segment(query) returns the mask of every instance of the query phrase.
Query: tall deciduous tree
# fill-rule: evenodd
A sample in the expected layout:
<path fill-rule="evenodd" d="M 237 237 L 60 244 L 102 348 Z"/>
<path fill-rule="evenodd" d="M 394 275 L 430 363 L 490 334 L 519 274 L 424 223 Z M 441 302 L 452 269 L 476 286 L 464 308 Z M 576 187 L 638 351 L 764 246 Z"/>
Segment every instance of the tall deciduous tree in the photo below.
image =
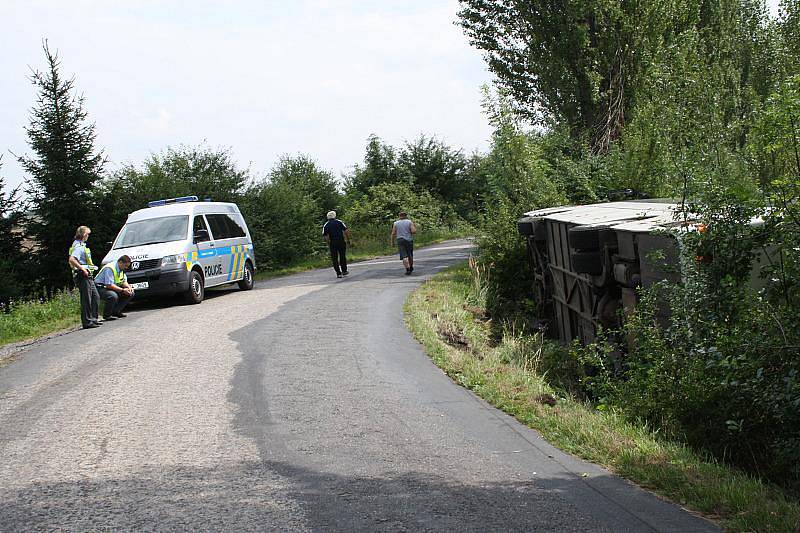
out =
<path fill-rule="evenodd" d="M 63 287 L 69 283 L 69 270 L 66 263 L 67 252 L 77 227 L 84 224 L 91 225 L 97 216 L 90 192 L 103 171 L 104 155 L 95 148 L 95 126 L 88 119 L 84 106 L 84 97 L 75 93 L 75 79 L 62 77 L 60 59 L 44 42 L 43 48 L 47 65 L 44 71 L 34 70 L 31 79 L 38 92 L 37 103 L 31 110 L 30 125 L 25 129 L 34 155 L 19 157 L 20 163 L 28 175 L 27 189 L 32 205 L 32 215 L 28 228 L 37 245 L 35 256 L 39 279 L 49 288 Z"/>
<path fill-rule="evenodd" d="M 533 118 L 568 125 L 573 138 L 588 139 L 595 153 L 606 153 L 635 114 L 638 100 L 644 96 L 653 75 L 660 77 L 661 61 L 665 53 L 679 54 L 691 31 L 699 36 L 702 61 L 698 68 L 710 71 L 732 65 L 730 73 L 711 73 L 720 76 L 728 76 L 727 83 L 749 90 L 763 65 L 756 58 L 764 15 L 763 0 L 716 1 L 706 0 L 678 0 L 674 2 L 594 0 L 567 0 L 555 2 L 542 0 L 461 0 L 460 22 L 474 46 L 484 51 L 490 67 L 524 113 Z M 732 108 L 727 118 L 731 123 L 748 110 L 737 99 L 738 93 L 720 104 Z"/>
<path fill-rule="evenodd" d="M 397 156 L 393 147 L 385 143 L 376 135 L 372 134 L 368 138 L 363 165 L 356 165 L 353 174 L 347 179 L 346 188 L 348 195 L 355 196 L 366 194 L 369 188 L 380 184 L 398 181 Z"/>
<path fill-rule="evenodd" d="M 444 200 L 450 202 L 457 200 L 465 188 L 462 176 L 466 163 L 466 159 L 461 151 L 453 150 L 438 138 L 421 135 L 412 142 L 406 142 L 399 153 L 398 162 L 400 173 L 407 176 L 409 181 L 418 189 L 426 190 Z"/>
<path fill-rule="evenodd" d="M 336 180 L 331 172 L 321 169 L 313 159 L 305 155 L 283 156 L 270 172 L 270 181 L 277 185 L 285 185 L 301 193 L 310 199 L 314 205 L 317 212 L 315 218 L 321 221 L 325 219 L 325 215 L 329 210 L 336 209 L 340 201 L 340 195 L 337 189 Z"/>
<path fill-rule="evenodd" d="M 643 64 L 670 22 L 659 2 L 617 2 L 609 0 L 568 0 L 556 2 L 541 0 L 461 0 L 460 21 L 473 45 L 485 51 L 490 68 L 528 116 L 541 120 L 553 120 L 568 124 L 574 136 L 588 136 L 598 150 L 605 151 L 612 140 L 619 137 L 635 94 L 635 88 Z"/>

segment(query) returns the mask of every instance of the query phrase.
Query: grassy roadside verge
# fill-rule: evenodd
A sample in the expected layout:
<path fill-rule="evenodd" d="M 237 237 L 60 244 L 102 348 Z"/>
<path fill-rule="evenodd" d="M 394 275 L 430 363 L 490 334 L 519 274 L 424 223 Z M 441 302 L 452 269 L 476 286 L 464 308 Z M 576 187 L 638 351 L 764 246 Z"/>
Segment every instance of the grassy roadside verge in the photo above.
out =
<path fill-rule="evenodd" d="M 0 313 L 0 348 L 8 344 L 36 338 L 58 331 L 77 326 L 80 322 L 79 294 L 75 291 L 58 292 L 54 297 L 48 300 L 41 301 L 35 300 L 16 303 L 10 313 Z"/>
<path fill-rule="evenodd" d="M 80 321 L 79 297 L 76 291 L 58 293 L 54 298 L 44 301 L 35 300 L 17 303 L 9 314 L 0 312 L 0 348 L 9 344 L 34 339 L 79 325 Z M 354 238 L 354 246 L 348 250 L 348 260 L 352 262 L 366 260 L 392 253 L 396 250 L 388 244 L 388 232 L 384 241 L 373 238 Z M 289 266 L 261 271 L 257 274 L 256 279 L 263 280 L 318 268 L 330 267 L 330 259 L 326 254 L 305 259 Z M 428 231 L 415 240 L 418 247 L 437 243 L 449 239 L 464 236 L 462 232 Z"/>
<path fill-rule="evenodd" d="M 751 531 L 792 532 L 800 525 L 800 503 L 791 500 L 782 492 L 738 471 L 705 459 L 685 446 L 658 438 L 646 428 L 629 423 L 613 412 L 596 410 L 551 387 L 537 372 L 537 364 L 547 347 L 541 339 L 519 337 L 508 331 L 499 342 L 494 340 L 481 308 L 480 295 L 465 264 L 440 273 L 409 296 L 406 305 L 406 320 L 415 337 L 424 345 L 431 358 L 456 382 L 480 395 L 492 404 L 514 416 L 523 423 L 540 431 L 548 441 L 565 451 L 606 467 L 623 477 L 713 519 L 729 531 Z"/>

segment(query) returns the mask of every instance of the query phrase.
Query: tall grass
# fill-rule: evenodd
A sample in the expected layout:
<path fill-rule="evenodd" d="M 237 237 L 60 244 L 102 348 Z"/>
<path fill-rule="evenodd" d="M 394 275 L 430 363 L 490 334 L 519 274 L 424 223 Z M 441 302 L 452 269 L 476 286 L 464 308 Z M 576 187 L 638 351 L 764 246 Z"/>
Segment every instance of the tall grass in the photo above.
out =
<path fill-rule="evenodd" d="M 37 337 L 80 324 L 80 313 L 79 294 L 75 291 L 59 291 L 51 298 L 17 302 L 11 304 L 9 308 L 0 313 L 0 346 Z"/>

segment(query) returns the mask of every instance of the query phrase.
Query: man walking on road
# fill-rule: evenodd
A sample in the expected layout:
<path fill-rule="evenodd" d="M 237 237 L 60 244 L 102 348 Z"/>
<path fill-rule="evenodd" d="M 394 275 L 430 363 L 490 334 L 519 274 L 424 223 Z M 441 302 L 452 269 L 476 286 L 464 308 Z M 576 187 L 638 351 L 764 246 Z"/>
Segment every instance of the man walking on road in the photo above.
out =
<path fill-rule="evenodd" d="M 397 242 L 399 253 L 406 270 L 405 274 L 410 275 L 413 271 L 413 236 L 417 231 L 413 222 L 409 220 L 406 212 L 402 210 L 399 214 L 399 220 L 394 222 L 391 234 L 391 241 L 392 245 Z"/>
<path fill-rule="evenodd" d="M 99 327 L 98 306 L 99 297 L 92 273 L 96 268 L 92 261 L 90 249 L 85 245 L 92 231 L 86 226 L 78 226 L 73 243 L 69 250 L 68 262 L 73 271 L 74 281 L 79 291 L 80 297 L 81 316 L 82 328 L 87 329 Z"/>
<path fill-rule="evenodd" d="M 348 275 L 346 255 L 346 246 L 351 244 L 351 238 L 349 230 L 343 222 L 337 219 L 335 210 L 327 213 L 327 220 L 323 227 L 323 235 L 329 247 L 333 266 L 338 278 Z"/>
<path fill-rule="evenodd" d="M 114 320 L 125 317 L 123 310 L 132 297 L 134 292 L 128 283 L 124 272 L 130 268 L 131 264 L 131 258 L 127 255 L 123 255 L 115 262 L 106 264 L 100 271 L 95 279 L 95 284 L 97 285 L 100 297 L 105 301 L 103 316 L 104 320 Z"/>

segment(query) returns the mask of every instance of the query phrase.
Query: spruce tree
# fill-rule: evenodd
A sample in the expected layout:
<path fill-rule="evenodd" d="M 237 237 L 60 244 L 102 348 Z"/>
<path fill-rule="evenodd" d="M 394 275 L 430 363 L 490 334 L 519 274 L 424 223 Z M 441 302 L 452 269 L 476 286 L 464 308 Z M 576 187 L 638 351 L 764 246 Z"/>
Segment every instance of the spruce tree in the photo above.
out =
<path fill-rule="evenodd" d="M 38 279 L 46 287 L 51 289 L 67 286 L 70 277 L 66 254 L 78 225 L 92 225 L 95 220 L 91 191 L 103 170 L 105 161 L 102 152 L 95 149 L 95 125 L 87 121 L 87 114 L 84 110 L 84 96 L 76 94 L 74 78 L 67 79 L 62 76 L 58 54 L 51 52 L 45 40 L 43 45 L 47 66 L 44 71 L 34 70 L 30 79 L 38 92 L 36 105 L 31 109 L 30 126 L 25 129 L 34 155 L 19 157 L 20 163 L 28 174 L 27 189 L 32 206 L 29 230 L 36 243 L 34 255 Z"/>
<path fill-rule="evenodd" d="M 23 237 L 21 223 L 21 209 L 16 188 L 8 193 L 5 192 L 5 181 L 0 174 L 0 281 L 0 312 L 7 309 L 9 301 L 21 297 L 24 293 L 25 274 L 27 263 L 26 257 L 22 250 Z M 0 166 L 3 161 L 0 157 Z"/>

